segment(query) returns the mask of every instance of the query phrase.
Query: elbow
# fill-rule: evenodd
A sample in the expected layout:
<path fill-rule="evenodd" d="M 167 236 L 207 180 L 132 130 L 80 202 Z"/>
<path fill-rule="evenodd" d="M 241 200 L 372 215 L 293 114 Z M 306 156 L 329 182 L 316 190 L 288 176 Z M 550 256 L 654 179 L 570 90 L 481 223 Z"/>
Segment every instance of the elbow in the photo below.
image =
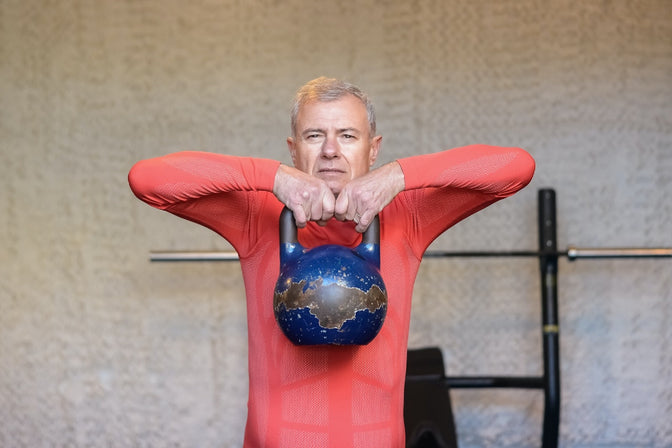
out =
<path fill-rule="evenodd" d="M 127 179 L 131 190 L 136 197 L 142 201 L 154 206 L 161 206 L 156 189 L 156 182 L 153 181 L 155 177 L 153 173 L 151 160 L 141 160 L 133 165 L 129 171 Z"/>
<path fill-rule="evenodd" d="M 138 198 L 142 199 L 144 189 L 142 180 L 143 178 L 143 165 L 146 161 L 139 161 L 133 165 L 129 171 L 127 179 L 128 179 L 128 183 L 131 190 Z"/>
<path fill-rule="evenodd" d="M 520 148 L 516 148 L 517 152 L 518 171 L 520 172 L 521 180 L 523 182 L 523 186 L 526 186 L 533 178 L 536 167 L 536 163 L 533 157 L 526 151 Z"/>
<path fill-rule="evenodd" d="M 512 153 L 511 162 L 507 170 L 507 174 L 504 187 L 500 193 L 500 197 L 507 197 L 512 195 L 522 189 L 530 183 L 534 175 L 536 167 L 536 163 L 533 157 L 526 151 L 520 148 L 508 148 Z"/>

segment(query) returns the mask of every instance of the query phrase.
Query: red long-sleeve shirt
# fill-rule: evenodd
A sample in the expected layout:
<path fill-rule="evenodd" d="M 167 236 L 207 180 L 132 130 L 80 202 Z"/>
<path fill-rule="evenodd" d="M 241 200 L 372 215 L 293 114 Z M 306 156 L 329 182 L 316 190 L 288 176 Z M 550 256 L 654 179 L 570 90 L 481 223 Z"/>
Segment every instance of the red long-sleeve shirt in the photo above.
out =
<path fill-rule="evenodd" d="M 522 149 L 475 145 L 398 160 L 405 176 L 405 188 L 380 214 L 381 236 L 381 272 L 388 291 L 388 312 L 380 334 L 368 346 L 318 347 L 295 346 L 285 338 L 273 317 L 273 291 L 279 272 L 278 217 L 283 206 L 271 192 L 279 162 L 271 160 L 239 157 L 199 152 L 182 152 L 139 162 L 129 172 L 129 182 L 136 196 L 151 205 L 210 228 L 228 240 L 239 254 L 246 292 L 248 329 L 249 402 L 244 447 L 249 448 L 354 447 L 383 448 L 404 447 L 403 396 L 412 290 L 423 252 L 435 238 L 457 222 L 496 201 L 513 194 L 529 182 L 534 172 L 534 160 Z M 312 222 L 298 232 L 299 242 L 306 248 L 329 243 L 355 247 L 361 239 L 353 224 L 332 219 L 324 228 Z"/>

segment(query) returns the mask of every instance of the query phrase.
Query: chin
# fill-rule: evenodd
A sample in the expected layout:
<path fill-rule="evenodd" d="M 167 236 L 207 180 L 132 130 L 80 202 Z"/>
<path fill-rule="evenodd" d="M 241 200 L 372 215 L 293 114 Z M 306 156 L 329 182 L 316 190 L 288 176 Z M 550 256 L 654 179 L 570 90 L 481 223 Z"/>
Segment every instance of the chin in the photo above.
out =
<path fill-rule="evenodd" d="M 347 181 L 331 179 L 323 179 L 334 195 L 338 195 L 342 189 L 343 189 L 347 182 Z"/>

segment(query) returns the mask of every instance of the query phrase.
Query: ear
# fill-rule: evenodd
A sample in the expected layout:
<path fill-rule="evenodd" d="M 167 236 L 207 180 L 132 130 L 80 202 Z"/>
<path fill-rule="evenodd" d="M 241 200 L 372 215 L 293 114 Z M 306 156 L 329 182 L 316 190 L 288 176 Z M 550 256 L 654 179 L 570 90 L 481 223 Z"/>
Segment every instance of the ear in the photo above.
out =
<path fill-rule="evenodd" d="M 292 159 L 293 165 L 296 166 L 296 151 L 295 147 L 294 140 L 292 137 L 288 137 L 286 141 L 290 155 Z"/>
<path fill-rule="evenodd" d="M 378 156 L 382 140 L 382 136 L 378 135 L 373 138 L 371 142 L 370 150 L 369 155 L 369 167 L 373 166 Z"/>

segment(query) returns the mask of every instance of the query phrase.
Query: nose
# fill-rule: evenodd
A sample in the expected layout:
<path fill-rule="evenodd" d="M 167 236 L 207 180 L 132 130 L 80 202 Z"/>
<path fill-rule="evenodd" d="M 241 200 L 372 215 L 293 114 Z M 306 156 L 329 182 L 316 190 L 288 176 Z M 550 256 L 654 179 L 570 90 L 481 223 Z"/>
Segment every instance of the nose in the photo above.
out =
<path fill-rule="evenodd" d="M 336 158 L 340 156 L 340 147 L 336 138 L 336 137 L 327 136 L 324 140 L 321 150 L 321 157 L 329 159 Z"/>

